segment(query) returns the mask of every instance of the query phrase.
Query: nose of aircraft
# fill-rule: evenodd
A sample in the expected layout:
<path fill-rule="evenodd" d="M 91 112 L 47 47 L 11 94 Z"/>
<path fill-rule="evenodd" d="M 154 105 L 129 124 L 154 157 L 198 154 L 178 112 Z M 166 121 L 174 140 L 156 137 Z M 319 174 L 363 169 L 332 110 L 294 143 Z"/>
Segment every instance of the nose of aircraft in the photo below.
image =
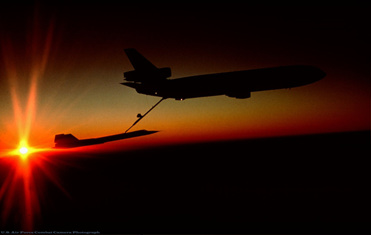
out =
<path fill-rule="evenodd" d="M 305 83 L 309 84 L 315 82 L 316 82 L 322 79 L 326 76 L 326 73 L 322 70 L 316 67 L 312 66 L 306 66 L 306 67 L 303 71 L 303 78 L 305 81 Z"/>
<path fill-rule="evenodd" d="M 316 81 L 323 79 L 326 75 L 326 73 L 322 70 L 316 67 L 314 67 L 314 71 L 312 72 L 315 74 L 313 74 L 316 79 Z"/>

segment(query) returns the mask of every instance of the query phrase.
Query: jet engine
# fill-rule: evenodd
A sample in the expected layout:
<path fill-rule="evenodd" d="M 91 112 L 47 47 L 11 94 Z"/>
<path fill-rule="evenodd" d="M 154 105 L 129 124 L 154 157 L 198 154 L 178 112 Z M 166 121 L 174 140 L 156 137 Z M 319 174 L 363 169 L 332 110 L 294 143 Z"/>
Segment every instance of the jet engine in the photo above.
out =
<path fill-rule="evenodd" d="M 125 80 L 129 81 L 138 82 L 153 82 L 157 81 L 166 80 L 166 78 L 171 77 L 171 68 L 167 67 L 165 68 L 161 68 L 154 70 L 149 70 L 143 71 L 137 70 L 129 71 L 124 73 Z"/>

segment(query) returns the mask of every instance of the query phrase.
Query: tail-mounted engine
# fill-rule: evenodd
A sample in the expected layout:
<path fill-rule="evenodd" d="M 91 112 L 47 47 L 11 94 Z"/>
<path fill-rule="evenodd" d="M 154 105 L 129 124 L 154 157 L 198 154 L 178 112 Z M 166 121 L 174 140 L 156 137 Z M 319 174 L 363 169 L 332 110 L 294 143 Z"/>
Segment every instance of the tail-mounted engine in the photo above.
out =
<path fill-rule="evenodd" d="M 155 70 L 145 71 L 140 71 L 136 70 L 125 72 L 124 75 L 126 81 L 141 82 L 154 82 L 158 81 L 165 80 L 169 77 L 171 77 L 171 68 L 167 67 L 165 68 L 160 68 Z"/>

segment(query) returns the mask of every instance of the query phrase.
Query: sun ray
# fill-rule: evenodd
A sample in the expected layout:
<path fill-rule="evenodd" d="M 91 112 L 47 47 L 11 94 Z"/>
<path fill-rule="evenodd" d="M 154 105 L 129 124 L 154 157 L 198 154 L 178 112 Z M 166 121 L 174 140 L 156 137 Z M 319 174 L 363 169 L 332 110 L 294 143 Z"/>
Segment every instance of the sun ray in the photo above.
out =
<path fill-rule="evenodd" d="M 29 58 L 30 67 L 24 63 L 16 64 L 16 54 L 21 52 L 19 48 L 15 49 L 10 38 L 2 35 L 3 39 L 0 46 L 5 66 L 13 112 L 13 128 L 8 127 L 8 130 L 16 130 L 18 139 L 18 145 L 13 143 L 13 149 L 1 154 L 1 159 L 8 163 L 8 173 L 0 188 L 0 204 L 3 208 L 1 212 L 1 226 L 15 213 L 21 215 L 21 220 L 20 222 L 22 229 L 29 231 L 33 230 L 35 219 L 40 216 L 40 206 L 39 197 L 41 192 L 36 191 L 35 173 L 35 167 L 40 168 L 59 188 L 64 189 L 58 181 L 46 168 L 42 156 L 50 149 L 42 149 L 30 146 L 29 141 L 32 132 L 37 111 L 38 85 L 44 74 L 47 66 L 52 45 L 54 32 L 54 24 L 50 23 L 44 39 L 42 36 L 39 20 L 35 14 L 31 44 L 30 57 L 27 57 L 27 50 L 25 58 Z M 16 200 L 22 198 L 22 201 Z"/>

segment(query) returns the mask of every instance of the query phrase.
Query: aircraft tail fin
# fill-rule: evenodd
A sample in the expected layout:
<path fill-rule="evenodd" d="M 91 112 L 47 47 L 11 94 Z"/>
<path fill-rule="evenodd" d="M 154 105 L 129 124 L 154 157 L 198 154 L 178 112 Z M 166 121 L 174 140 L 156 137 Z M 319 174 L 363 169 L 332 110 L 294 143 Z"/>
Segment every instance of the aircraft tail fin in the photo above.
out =
<path fill-rule="evenodd" d="M 135 49 L 134 48 L 130 48 L 128 49 L 124 49 L 125 52 L 130 61 L 133 66 L 135 70 L 140 71 L 151 71 L 159 69 L 154 65 L 141 54 Z"/>
<path fill-rule="evenodd" d="M 129 71 L 124 73 L 125 80 L 129 81 L 138 82 L 155 82 L 163 80 L 171 76 L 171 68 L 158 68 L 154 65 L 135 49 L 134 48 L 124 49 L 124 50 L 130 61 L 135 70 Z"/>
<path fill-rule="evenodd" d="M 55 142 L 55 147 L 61 147 L 70 146 L 79 141 L 80 140 L 71 134 L 57 134 L 56 136 L 55 134 L 54 144 Z"/>

